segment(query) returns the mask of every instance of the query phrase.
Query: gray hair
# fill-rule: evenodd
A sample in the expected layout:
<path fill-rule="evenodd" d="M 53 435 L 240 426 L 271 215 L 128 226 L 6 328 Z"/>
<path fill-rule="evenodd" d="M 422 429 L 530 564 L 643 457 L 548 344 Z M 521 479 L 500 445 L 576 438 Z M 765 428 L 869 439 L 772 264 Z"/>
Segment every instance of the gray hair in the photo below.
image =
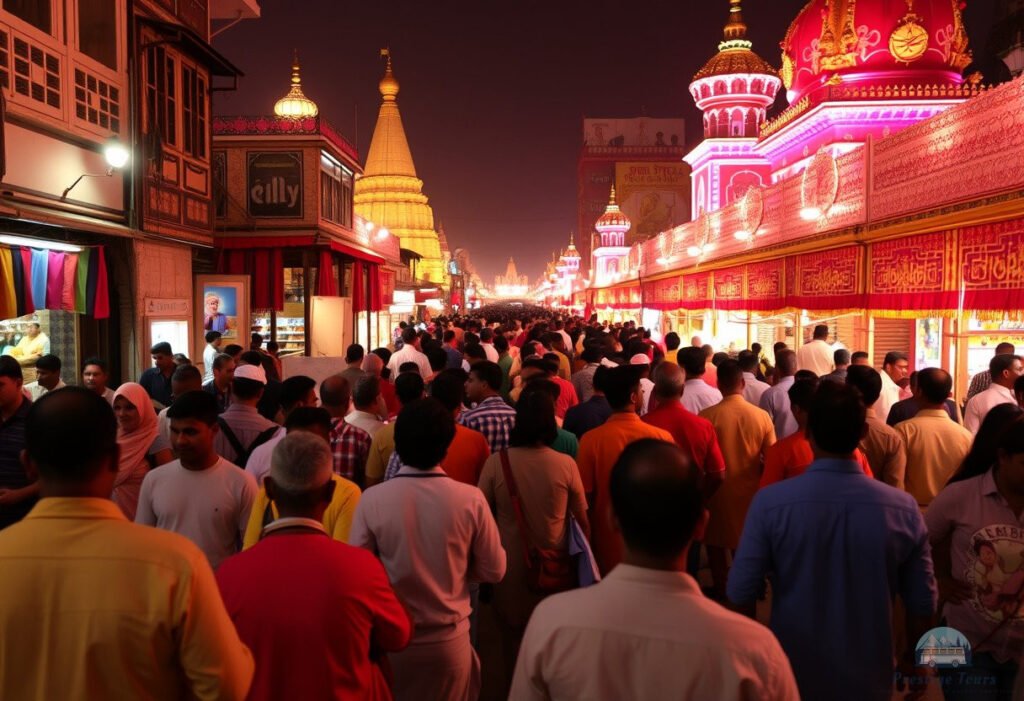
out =
<path fill-rule="evenodd" d="M 320 488 L 330 480 L 333 473 L 333 458 L 328 444 L 320 437 L 305 431 L 296 431 L 287 434 L 274 448 L 272 454 L 270 475 L 277 487 L 285 492 L 296 496 L 308 493 Z"/>
<path fill-rule="evenodd" d="M 369 353 L 364 357 L 361 369 L 366 373 L 372 376 L 380 376 L 382 370 L 384 366 L 383 360 L 377 355 L 373 353 Z"/>

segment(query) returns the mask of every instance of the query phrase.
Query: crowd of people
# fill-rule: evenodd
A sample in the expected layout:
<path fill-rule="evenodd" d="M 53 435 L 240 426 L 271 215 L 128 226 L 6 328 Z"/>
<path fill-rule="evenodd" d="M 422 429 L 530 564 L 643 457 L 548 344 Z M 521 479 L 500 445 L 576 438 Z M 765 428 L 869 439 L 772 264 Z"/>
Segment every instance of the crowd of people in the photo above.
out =
<path fill-rule="evenodd" d="M 207 331 L 201 369 L 163 343 L 151 348 L 153 364 L 137 381 L 112 387 L 106 361 L 93 357 L 82 363 L 77 385 L 65 386 L 59 357 L 39 356 L 36 382 L 25 386 L 17 359 L 0 359 L 0 698 L 401 699 L 722 699 L 887 701 L 897 689 L 918 696 L 935 683 L 946 699 L 1012 699 L 1024 637 L 1024 371 L 1012 345 L 998 345 L 987 370 L 971 378 L 965 405 L 952 400 L 954 378 L 942 368 L 911 369 L 907 354 L 893 349 L 875 370 L 867 353 L 830 346 L 825 325 L 806 344 L 724 353 L 694 337 L 686 347 L 678 335 L 536 311 L 500 310 L 399 328 L 391 348 L 350 347 L 332 376 L 285 376 L 275 347 L 225 345 L 220 331 Z M 917 647 L 940 624 L 958 631 L 970 648 L 970 670 L 930 669 Z"/>

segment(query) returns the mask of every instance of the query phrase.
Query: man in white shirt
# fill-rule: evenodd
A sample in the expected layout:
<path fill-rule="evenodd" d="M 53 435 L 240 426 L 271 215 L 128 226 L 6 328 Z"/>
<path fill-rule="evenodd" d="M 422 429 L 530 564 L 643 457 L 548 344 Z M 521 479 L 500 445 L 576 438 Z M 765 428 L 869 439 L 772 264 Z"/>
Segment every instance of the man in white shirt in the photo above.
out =
<path fill-rule="evenodd" d="M 642 401 L 638 412 L 640 416 L 645 416 L 650 410 L 650 401 L 655 387 L 654 382 L 649 379 L 650 371 L 650 358 L 645 354 L 639 353 L 634 355 L 630 359 L 630 365 L 640 366 L 642 370 L 642 374 L 640 380 L 640 385 L 642 396 Z"/>
<path fill-rule="evenodd" d="M 345 418 L 346 422 L 365 431 L 372 437 L 384 424 L 377 413 L 382 402 L 380 385 L 381 381 L 379 377 L 368 376 L 359 380 L 354 389 L 352 396 L 354 410 L 347 414 Z"/>
<path fill-rule="evenodd" d="M 501 580 L 506 570 L 506 555 L 491 511 L 480 489 L 450 479 L 439 465 L 455 436 L 454 416 L 435 398 L 413 401 L 401 410 L 395 425 L 395 449 L 403 465 L 395 477 L 365 491 L 355 512 L 348 543 L 366 548 L 379 557 L 400 600 L 404 603 L 416 626 L 412 643 L 401 653 L 389 655 L 393 676 L 393 691 L 396 699 L 476 699 L 479 693 L 479 662 L 470 642 L 470 582 L 493 583 Z"/>
<path fill-rule="evenodd" d="M 203 354 L 203 362 L 204 374 L 202 380 L 204 384 L 213 381 L 213 367 L 215 358 L 219 354 L 222 343 L 222 334 L 217 331 L 210 331 L 205 334 L 206 345 Z"/>
<path fill-rule="evenodd" d="M 428 358 L 421 352 L 419 336 L 415 328 L 409 326 L 402 331 L 402 337 L 403 345 L 401 349 L 392 354 L 387 366 L 391 378 L 397 377 L 402 364 L 406 362 L 416 362 L 421 375 L 426 381 L 432 374 Z"/>
<path fill-rule="evenodd" d="M 797 369 L 797 354 L 789 349 L 782 349 L 776 352 L 776 369 L 779 378 L 776 384 L 763 393 L 759 402 L 758 406 L 769 414 L 773 421 L 777 440 L 782 440 L 800 429 L 791 409 L 791 404 L 788 392 L 794 383 Z"/>
<path fill-rule="evenodd" d="M 688 347 L 679 350 L 677 357 L 686 374 L 683 396 L 681 402 L 686 409 L 696 415 L 705 409 L 722 402 L 722 395 L 719 390 L 707 384 L 704 378 L 706 370 L 705 353 L 702 348 Z"/>
<path fill-rule="evenodd" d="M 827 342 L 829 330 L 827 325 L 818 325 L 814 328 L 812 340 L 800 347 L 797 353 L 797 361 L 799 369 L 812 371 L 820 377 L 829 374 L 835 369 L 833 348 Z"/>
<path fill-rule="evenodd" d="M 61 359 L 49 353 L 40 357 L 36 364 L 37 380 L 24 386 L 25 390 L 32 401 L 36 401 L 47 393 L 60 389 L 66 386 L 61 377 Z"/>
<path fill-rule="evenodd" d="M 968 401 L 964 417 L 964 427 L 976 435 L 989 411 L 997 405 L 1007 403 L 1016 403 L 1016 399 L 1013 389 L 1017 378 L 1024 374 L 1021 356 L 1004 354 L 994 356 L 990 362 L 989 371 L 992 379 L 992 383 L 989 388 L 976 395 Z"/>
<path fill-rule="evenodd" d="M 258 489 L 254 478 L 235 465 L 221 458 L 214 449 L 214 437 L 217 432 L 217 400 L 208 393 L 200 391 L 188 393 L 178 398 L 169 409 L 173 447 L 179 459 L 152 470 L 143 480 L 135 522 L 174 532 L 189 538 L 203 551 L 213 568 L 239 550 Z"/>
<path fill-rule="evenodd" d="M 497 363 L 499 359 L 499 354 L 493 343 L 494 337 L 494 333 L 491 328 L 487 327 L 481 329 L 479 336 L 480 344 L 484 350 L 486 355 L 486 359 L 491 362 Z"/>
<path fill-rule="evenodd" d="M 795 701 L 799 696 L 791 667 L 777 640 L 768 629 L 705 598 L 697 582 L 684 571 L 691 540 L 702 538 L 708 518 L 700 488 L 700 473 L 683 450 L 672 444 L 647 438 L 627 446 L 611 472 L 610 493 L 615 520 L 625 543 L 624 559 L 602 582 L 587 588 L 548 597 L 538 605 L 529 621 L 518 657 L 510 698 L 519 701 L 550 699 L 586 699 L 593 701 L 664 698 L 671 689 L 688 699 Z M 620 673 L 600 673 L 614 668 Z"/>
<path fill-rule="evenodd" d="M 759 358 L 753 351 L 747 350 L 739 352 L 738 359 L 738 363 L 743 374 L 743 378 L 745 383 L 742 397 L 752 405 L 758 406 L 762 395 L 771 387 L 766 383 L 758 380 L 755 374 L 759 364 Z"/>
<path fill-rule="evenodd" d="M 890 351 L 885 356 L 881 375 L 882 383 L 882 390 L 878 401 L 875 405 L 875 413 L 877 418 L 883 422 L 887 420 L 889 412 L 893 405 L 900 401 L 900 388 L 897 383 L 907 377 L 909 372 L 909 360 L 906 353 L 895 351 Z"/>

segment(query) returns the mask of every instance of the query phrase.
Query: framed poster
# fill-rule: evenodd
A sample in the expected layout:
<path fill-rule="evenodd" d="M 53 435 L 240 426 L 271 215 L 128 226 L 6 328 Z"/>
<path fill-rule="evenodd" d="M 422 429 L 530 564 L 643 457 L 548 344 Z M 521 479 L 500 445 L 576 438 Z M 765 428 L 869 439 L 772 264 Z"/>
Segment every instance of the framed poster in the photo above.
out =
<path fill-rule="evenodd" d="M 210 331 L 217 331 L 221 333 L 225 344 L 236 343 L 248 349 L 250 328 L 250 302 L 249 297 L 250 275 L 196 275 L 195 280 L 195 317 L 193 323 L 196 330 L 197 357 L 202 357 L 202 350 L 205 345 L 205 334 Z"/>
<path fill-rule="evenodd" d="M 267 152 L 247 152 L 247 209 L 250 216 L 266 218 L 303 218 L 303 152 L 269 151 Z"/>

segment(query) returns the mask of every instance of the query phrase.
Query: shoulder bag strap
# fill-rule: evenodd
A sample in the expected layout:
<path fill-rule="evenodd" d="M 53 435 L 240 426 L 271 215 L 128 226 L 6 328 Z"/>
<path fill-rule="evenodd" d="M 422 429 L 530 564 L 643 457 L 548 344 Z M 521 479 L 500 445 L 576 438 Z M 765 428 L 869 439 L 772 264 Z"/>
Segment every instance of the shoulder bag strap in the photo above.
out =
<path fill-rule="evenodd" d="M 223 418 L 218 417 L 217 421 L 221 431 L 236 453 L 236 459 L 240 458 L 245 452 L 245 450 L 241 443 L 227 422 Z"/>
<path fill-rule="evenodd" d="M 529 567 L 531 563 L 529 544 L 529 536 L 520 498 L 515 480 L 512 473 L 507 449 L 500 452 L 500 457 L 504 479 L 507 487 L 520 533 L 526 566 Z"/>

